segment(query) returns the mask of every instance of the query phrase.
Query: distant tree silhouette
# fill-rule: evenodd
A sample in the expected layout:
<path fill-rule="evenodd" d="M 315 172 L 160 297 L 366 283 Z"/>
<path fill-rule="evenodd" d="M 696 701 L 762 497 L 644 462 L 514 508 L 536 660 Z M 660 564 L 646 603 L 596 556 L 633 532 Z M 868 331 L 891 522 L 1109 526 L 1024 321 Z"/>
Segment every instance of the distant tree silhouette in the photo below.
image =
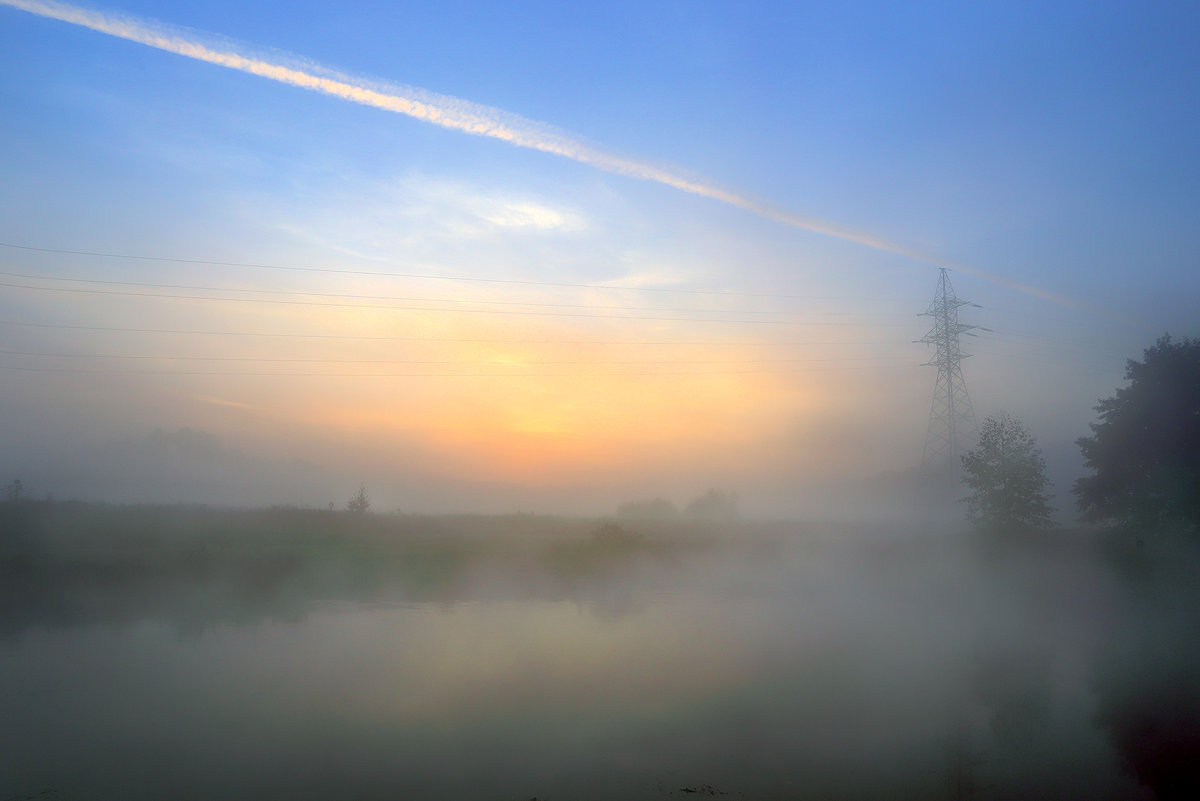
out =
<path fill-rule="evenodd" d="M 617 510 L 618 517 L 633 519 L 661 519 L 678 517 L 679 512 L 674 503 L 669 500 L 660 497 L 658 498 L 630 501 L 620 505 Z"/>
<path fill-rule="evenodd" d="M 610 548 L 624 548 L 641 544 L 644 538 L 641 534 L 629 530 L 614 521 L 603 521 L 591 534 L 591 539 L 594 544 Z"/>
<path fill-rule="evenodd" d="M 25 500 L 26 496 L 21 479 L 17 479 L 4 486 L 0 492 L 0 496 L 4 501 L 13 503 Z"/>
<path fill-rule="evenodd" d="M 361 514 L 366 513 L 370 508 L 370 500 L 365 490 L 365 486 L 360 485 L 359 489 L 350 499 L 347 503 L 346 507 L 348 511 Z"/>
<path fill-rule="evenodd" d="M 739 516 L 737 493 L 721 491 L 715 488 L 709 490 L 689 503 L 684 511 L 691 517 L 728 520 L 735 519 Z"/>
<path fill-rule="evenodd" d="M 1099 422 L 1091 424 L 1092 436 L 1078 439 L 1086 464 L 1095 473 L 1077 480 L 1073 491 L 1084 520 L 1130 528 L 1141 534 L 1171 529 L 1200 535 L 1200 340 L 1185 339 L 1173 343 L 1169 335 L 1159 339 L 1154 346 L 1145 350 L 1142 362 L 1128 360 L 1125 373 L 1129 385 L 1098 404 Z"/>
<path fill-rule="evenodd" d="M 1043 460 L 1035 438 L 1019 420 L 1005 413 L 983 420 L 978 447 L 963 455 L 963 481 L 972 492 L 966 499 L 969 521 L 983 528 L 1037 530 L 1053 527 Z"/>

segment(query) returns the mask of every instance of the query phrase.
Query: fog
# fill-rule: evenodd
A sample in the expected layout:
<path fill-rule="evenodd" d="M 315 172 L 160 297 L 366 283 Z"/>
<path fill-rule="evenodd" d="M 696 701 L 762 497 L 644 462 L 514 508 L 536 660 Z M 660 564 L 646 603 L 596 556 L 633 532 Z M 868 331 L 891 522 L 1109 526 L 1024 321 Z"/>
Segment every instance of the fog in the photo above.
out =
<path fill-rule="evenodd" d="M 645 520 L 638 524 L 552 517 L 386 516 L 292 510 L 250 513 L 155 507 L 105 507 L 43 502 L 5 511 L 6 541 L 0 627 L 0 670 L 6 678 L 0 788 L 5 797 L 148 798 L 186 795 L 201 798 L 666 798 L 705 794 L 736 798 L 1188 798 L 1195 791 L 1196 603 L 1193 575 L 1200 558 L 1191 544 L 1142 548 L 1072 532 L 1028 540 L 926 534 L 886 527 Z"/>
<path fill-rule="evenodd" d="M 928 515 L 919 498 L 920 470 L 916 458 L 919 439 L 911 434 L 902 439 L 916 443 L 906 461 L 895 468 L 850 465 L 828 470 L 770 457 L 774 449 L 764 445 L 761 464 L 741 467 L 717 459 L 690 465 L 661 464 L 649 471 L 643 463 L 601 475 L 582 473 L 546 481 L 461 476 L 453 470 L 430 470 L 427 454 L 408 451 L 376 458 L 359 450 L 330 459 L 329 447 L 306 458 L 285 458 L 195 427 L 146 429 L 133 426 L 138 433 L 110 439 L 84 433 L 72 436 L 14 431 L 9 438 L 11 445 L 0 457 L 0 475 L 20 480 L 31 496 L 124 503 L 198 504 L 225 507 L 260 508 L 278 505 L 341 509 L 359 486 L 367 487 L 375 510 L 425 514 L 538 512 L 544 514 L 605 515 L 629 500 L 662 496 L 681 508 L 712 487 L 738 494 L 740 514 L 753 518 L 864 521 L 916 521 Z M 1062 523 L 1072 522 L 1074 513 L 1067 490 L 1084 470 L 1074 441 L 1044 449 Z M 829 447 L 852 449 L 845 441 Z"/>
<path fill-rule="evenodd" d="M 594 799 L 1188 799 L 1200 797 L 1200 651 L 1195 573 L 1200 564 L 1200 341 L 1200 226 L 1200 10 L 1187 4 L 821 3 L 167 3 L 157 0 L 85 8 L 68 2 L 0 1 L 0 799 L 424 798 L 475 801 Z"/>

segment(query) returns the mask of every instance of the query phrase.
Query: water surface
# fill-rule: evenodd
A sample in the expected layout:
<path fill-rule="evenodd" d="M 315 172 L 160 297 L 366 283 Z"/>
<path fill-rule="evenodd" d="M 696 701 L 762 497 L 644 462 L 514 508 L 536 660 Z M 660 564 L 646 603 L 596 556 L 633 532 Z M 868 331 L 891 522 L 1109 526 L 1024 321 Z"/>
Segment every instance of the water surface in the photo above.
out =
<path fill-rule="evenodd" d="M 1108 702 L 1102 675 L 1135 612 L 1119 579 L 1085 548 L 1073 546 L 995 560 L 942 538 L 811 537 L 800 531 L 763 538 L 705 540 L 667 549 L 641 542 L 507 553 L 475 543 L 453 560 L 424 553 L 421 570 L 333 559 L 227 569 L 212 566 L 166 582 L 137 573 L 101 580 L 76 564 L 55 593 L 32 593 L 24 607 L 8 605 L 0 648 L 0 799 L 48 797 L 69 799 L 229 798 L 650 799 L 719 795 L 730 799 L 1023 797 L 1149 798 L 1102 719 Z"/>

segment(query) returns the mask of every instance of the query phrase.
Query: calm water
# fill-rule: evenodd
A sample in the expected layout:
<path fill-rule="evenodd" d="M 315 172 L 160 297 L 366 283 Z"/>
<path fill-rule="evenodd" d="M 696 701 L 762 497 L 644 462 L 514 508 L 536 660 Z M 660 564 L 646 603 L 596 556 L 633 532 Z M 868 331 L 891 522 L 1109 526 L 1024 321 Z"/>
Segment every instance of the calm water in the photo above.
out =
<path fill-rule="evenodd" d="M 1096 664 L 1128 618 L 1114 578 L 1087 560 L 987 565 L 962 552 L 901 546 L 808 545 L 712 548 L 667 559 L 631 556 L 564 579 L 532 566 L 478 566 L 426 598 L 399 581 L 359 593 L 314 592 L 279 580 L 241 597 L 217 581 L 201 581 L 167 603 L 151 591 L 119 603 L 120 614 L 44 614 L 10 627 L 0 644 L 0 799 L 283 798 L 577 799 L 760 798 L 1145 797 L 1100 724 Z M 94 609 L 104 592 L 91 587 L 86 598 Z"/>

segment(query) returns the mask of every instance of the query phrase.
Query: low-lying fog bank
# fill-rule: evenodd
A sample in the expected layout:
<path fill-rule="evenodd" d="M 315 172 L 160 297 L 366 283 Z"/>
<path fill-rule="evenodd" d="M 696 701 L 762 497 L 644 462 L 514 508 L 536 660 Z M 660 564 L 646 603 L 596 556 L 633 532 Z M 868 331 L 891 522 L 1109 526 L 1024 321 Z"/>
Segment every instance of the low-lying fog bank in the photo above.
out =
<path fill-rule="evenodd" d="M 1193 580 L 1200 560 L 1190 543 L 1132 541 L 1078 529 L 1024 538 L 792 523 L 604 520 L 529 516 L 392 516 L 284 509 L 257 512 L 27 502 L 0 505 L 0 669 L 7 691 L 0 701 L 0 797 L 111 798 L 247 798 L 652 799 L 720 793 L 729 798 L 946 798 L 1165 799 L 1197 797 L 1200 745 L 1200 591 Z"/>

